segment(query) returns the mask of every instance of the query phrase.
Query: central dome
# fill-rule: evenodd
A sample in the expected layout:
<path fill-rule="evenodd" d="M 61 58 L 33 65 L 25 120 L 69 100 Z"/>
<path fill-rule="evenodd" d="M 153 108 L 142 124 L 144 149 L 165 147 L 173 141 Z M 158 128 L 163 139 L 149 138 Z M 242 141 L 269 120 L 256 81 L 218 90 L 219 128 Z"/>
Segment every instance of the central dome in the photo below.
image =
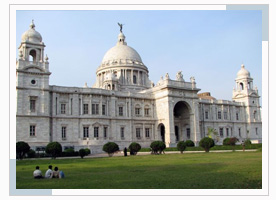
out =
<path fill-rule="evenodd" d="M 120 45 L 120 44 L 113 47 L 105 53 L 104 58 L 103 57 L 102 63 L 105 63 L 110 61 L 119 60 L 130 60 L 135 61 L 142 62 L 140 55 L 137 52 L 137 51 L 130 47 L 126 45 Z"/>
<path fill-rule="evenodd" d="M 118 36 L 118 41 L 116 45 L 107 51 L 103 58 L 102 63 L 103 64 L 116 61 L 119 62 L 137 61 L 142 64 L 142 60 L 140 56 L 137 52 L 136 50 L 129 46 L 127 46 L 127 44 L 125 41 L 125 37 L 123 33 L 120 33 Z"/>

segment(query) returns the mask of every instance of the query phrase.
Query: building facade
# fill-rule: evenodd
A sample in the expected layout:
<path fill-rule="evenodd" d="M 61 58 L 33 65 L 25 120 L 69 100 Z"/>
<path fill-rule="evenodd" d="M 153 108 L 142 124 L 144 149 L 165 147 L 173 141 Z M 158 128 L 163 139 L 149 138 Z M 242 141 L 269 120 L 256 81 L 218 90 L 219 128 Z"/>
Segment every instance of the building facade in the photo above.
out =
<path fill-rule="evenodd" d="M 85 147 L 90 148 L 92 153 L 101 152 L 102 146 L 109 141 L 116 142 L 121 148 L 128 147 L 131 142 L 138 142 L 143 147 L 149 147 L 152 141 L 161 140 L 165 142 L 167 146 L 176 146 L 178 141 L 190 139 L 198 144 L 199 140 L 207 135 L 209 128 L 216 129 L 219 135 L 217 143 L 221 143 L 225 137 L 236 137 L 242 140 L 249 138 L 256 142 L 261 142 L 262 136 L 262 123 L 258 92 L 257 88 L 253 88 L 253 80 L 243 64 L 237 75 L 232 101 L 217 100 L 208 93 L 197 94 L 200 90 L 192 76 L 188 82 L 184 80 L 181 71 L 176 74 L 175 80 L 169 77 L 168 73 L 155 84 L 149 80 L 148 69 L 137 52 L 126 43 L 125 36 L 121 30 L 119 34 L 116 45 L 106 52 L 100 65 L 96 71 L 96 83 L 91 87 L 68 87 L 49 85 L 50 75 L 48 57 L 43 55 L 45 46 L 39 33 L 35 29 L 33 21 L 29 29 L 23 34 L 19 50 L 19 57 L 16 63 L 16 97 L 17 101 L 16 126 L 16 141 L 26 141 L 34 149 L 45 147 L 50 141 L 57 141 L 65 148 L 73 147 L 77 150 Z"/>

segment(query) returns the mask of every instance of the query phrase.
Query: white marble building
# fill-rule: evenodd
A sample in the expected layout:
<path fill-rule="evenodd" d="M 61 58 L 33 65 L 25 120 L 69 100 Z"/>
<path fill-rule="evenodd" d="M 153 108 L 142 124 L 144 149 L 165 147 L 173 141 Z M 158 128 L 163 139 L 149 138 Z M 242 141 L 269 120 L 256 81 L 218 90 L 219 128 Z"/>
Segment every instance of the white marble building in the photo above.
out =
<path fill-rule="evenodd" d="M 96 71 L 96 83 L 91 87 L 66 87 L 49 85 L 50 75 L 48 57 L 43 55 L 45 46 L 39 33 L 35 29 L 33 21 L 29 29 L 22 36 L 22 40 L 19 49 L 19 57 L 16 63 L 16 89 L 17 93 L 16 134 L 16 141 L 25 141 L 34 149 L 45 146 L 52 141 L 59 141 L 64 148 L 73 147 L 77 150 L 84 147 L 90 148 L 92 153 L 101 152 L 103 144 L 109 141 L 114 141 L 122 148 L 126 147 L 133 141 L 140 143 L 144 147 L 148 147 L 152 141 L 163 140 L 167 146 L 176 146 L 177 141 L 191 139 L 197 144 L 202 137 L 206 136 L 209 127 L 217 129 L 221 143 L 224 137 L 231 137 L 235 136 L 241 140 L 248 138 L 257 142 L 261 142 L 262 136 L 262 123 L 258 92 L 257 88 L 253 88 L 253 80 L 243 64 L 237 75 L 236 85 L 233 91 L 233 101 L 217 100 L 208 93 L 197 94 L 200 90 L 192 76 L 188 82 L 184 80 L 181 71 L 177 73 L 175 81 L 167 74 L 155 85 L 149 80 L 148 69 L 137 52 L 126 43 L 125 36 L 120 30 L 116 45 L 106 52 L 100 65 Z"/>

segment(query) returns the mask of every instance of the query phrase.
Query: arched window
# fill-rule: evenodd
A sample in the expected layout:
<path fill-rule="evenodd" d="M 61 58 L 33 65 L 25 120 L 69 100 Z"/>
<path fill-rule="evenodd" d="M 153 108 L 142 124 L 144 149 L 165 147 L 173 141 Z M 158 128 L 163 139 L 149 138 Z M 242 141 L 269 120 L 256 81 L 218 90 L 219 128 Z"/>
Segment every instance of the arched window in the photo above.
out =
<path fill-rule="evenodd" d="M 244 90 L 244 86 L 243 83 L 240 83 L 240 90 Z"/>
<path fill-rule="evenodd" d="M 29 61 L 37 62 L 36 61 L 36 51 L 35 50 L 31 50 L 29 54 Z"/>
<path fill-rule="evenodd" d="M 136 75 L 133 75 L 133 84 L 137 84 Z"/>

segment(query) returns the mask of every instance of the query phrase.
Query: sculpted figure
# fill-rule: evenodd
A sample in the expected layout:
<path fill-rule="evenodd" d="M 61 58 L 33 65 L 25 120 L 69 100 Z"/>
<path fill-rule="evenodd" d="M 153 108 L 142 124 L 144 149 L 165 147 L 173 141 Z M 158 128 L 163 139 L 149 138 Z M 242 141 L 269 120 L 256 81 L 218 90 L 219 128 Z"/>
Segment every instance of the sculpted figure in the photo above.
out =
<path fill-rule="evenodd" d="M 165 79 L 170 79 L 168 72 L 167 74 L 166 72 Z"/>
<path fill-rule="evenodd" d="M 179 81 L 184 81 L 182 73 L 182 71 L 179 71 L 176 75 L 176 80 Z"/>
<path fill-rule="evenodd" d="M 122 32 L 123 24 L 118 23 L 118 24 L 120 28 L 120 32 Z"/>

